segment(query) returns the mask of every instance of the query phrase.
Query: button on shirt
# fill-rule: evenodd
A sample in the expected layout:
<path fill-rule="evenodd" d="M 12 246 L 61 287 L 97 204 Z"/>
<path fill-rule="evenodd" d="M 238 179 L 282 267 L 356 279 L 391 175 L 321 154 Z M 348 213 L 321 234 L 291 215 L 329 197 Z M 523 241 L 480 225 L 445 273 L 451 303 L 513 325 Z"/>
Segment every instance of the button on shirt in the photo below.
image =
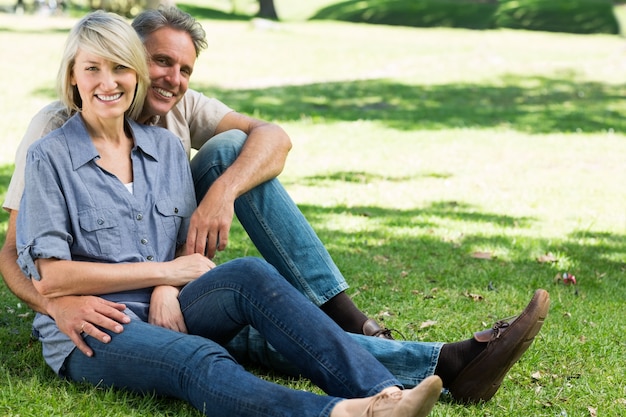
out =
<path fill-rule="evenodd" d="M 88 134 L 81 117 L 78 113 L 64 125 L 33 144 L 28 151 L 26 166 L 26 186 L 18 214 L 17 229 L 18 263 L 24 274 L 35 279 L 41 279 L 34 262 L 41 258 L 112 263 L 167 261 L 174 258 L 176 248 L 185 242 L 190 216 L 196 207 L 193 183 L 186 153 L 179 139 L 165 129 L 140 125 L 130 120 L 125 121 L 134 139 L 134 146 L 131 152 L 134 191 L 132 195 L 120 180 L 96 164 L 99 155 Z M 66 357 L 74 347 L 73 342 L 58 329 L 51 317 L 38 314 L 33 327 L 43 344 L 46 361 L 58 373 Z M 147 311 L 152 288 L 104 295 L 112 301 L 125 303 L 137 313 Z"/>

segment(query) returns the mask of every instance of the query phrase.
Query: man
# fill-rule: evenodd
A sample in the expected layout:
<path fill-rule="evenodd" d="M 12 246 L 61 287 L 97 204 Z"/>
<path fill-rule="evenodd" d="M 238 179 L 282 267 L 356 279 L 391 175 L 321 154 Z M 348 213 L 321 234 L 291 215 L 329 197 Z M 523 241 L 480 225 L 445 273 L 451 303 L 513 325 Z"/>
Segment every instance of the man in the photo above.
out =
<path fill-rule="evenodd" d="M 346 282 L 321 242 L 276 178 L 283 168 L 291 143 L 289 137 L 280 127 L 239 114 L 220 102 L 187 88 L 198 53 L 206 47 L 205 32 L 195 19 L 175 8 L 142 12 L 132 23 L 148 51 L 151 83 L 141 119 L 144 123 L 161 125 L 180 137 L 189 154 L 191 146 L 199 150 L 191 164 L 199 207 L 192 216 L 187 241 L 187 253 L 202 253 L 210 257 L 227 246 L 230 226 L 235 212 L 260 253 L 293 285 L 322 309 L 346 331 L 373 336 L 389 337 L 387 332 L 360 311 L 345 293 Z M 493 329 L 468 340 L 452 344 L 407 342 L 359 339 L 361 343 L 406 384 L 410 386 L 432 373 L 440 374 L 455 398 L 465 401 L 488 400 L 495 393 L 506 373 L 528 347 L 539 330 L 547 313 L 549 299 L 546 291 L 538 291 L 522 315 L 512 323 L 498 323 Z M 71 338 L 77 347 L 88 356 L 94 354 L 83 339 L 83 333 L 106 343 L 112 339 L 104 330 L 119 333 L 130 320 L 123 312 L 125 306 L 94 297 L 62 297 L 47 299 L 41 296 L 16 265 L 15 225 L 23 186 L 25 153 L 30 143 L 59 126 L 69 117 L 56 102 L 38 112 L 29 127 L 16 156 L 16 169 L 3 207 L 11 212 L 6 240 L 0 255 L 0 270 L 9 288 L 32 308 L 54 318 L 60 330 Z M 150 310 L 150 323 L 184 332 L 186 328 L 174 288 L 158 287 L 153 296 L 153 305 L 161 307 Z M 287 366 L 272 356 L 272 351 L 250 331 L 242 345 L 240 336 L 231 345 L 238 357 L 254 357 L 257 353 L 271 355 L 256 361 L 271 364 L 286 372 Z"/>
<path fill-rule="evenodd" d="M 164 126 L 180 137 L 188 153 L 193 146 L 200 152 L 191 160 L 199 206 L 193 216 L 188 241 L 188 251 L 204 253 L 211 259 L 217 251 L 225 249 L 228 243 L 229 232 L 235 211 L 256 246 L 267 261 L 271 263 L 299 290 L 319 306 L 346 331 L 384 337 L 389 334 L 362 313 L 344 291 L 348 285 L 321 242 L 276 177 L 282 170 L 292 141 L 278 125 L 254 119 L 236 112 L 220 102 L 187 88 L 199 52 L 206 47 L 205 33 L 200 24 L 190 16 L 173 8 L 141 13 L 132 24 L 146 45 L 150 59 L 149 65 L 152 84 L 142 114 L 142 122 Z M 8 260 L 1 270 L 10 289 L 36 311 L 61 310 L 69 317 L 65 327 L 79 347 L 86 349 L 78 332 L 71 330 L 72 323 L 89 322 L 86 328 L 96 336 L 105 337 L 96 326 L 121 330 L 111 319 L 118 321 L 122 319 L 113 306 L 102 304 L 101 300 L 84 299 L 83 311 L 69 313 L 63 300 L 43 302 L 21 279 L 11 260 L 13 253 L 14 222 L 23 188 L 23 170 L 25 154 L 29 144 L 62 124 L 69 117 L 56 102 L 41 110 L 33 119 L 18 150 L 15 172 L 3 207 L 11 212 L 5 248 Z M 155 323 L 165 325 L 173 319 L 155 314 Z M 174 327 L 180 328 L 184 325 L 180 317 Z M 170 28 L 168 21 L 175 22 L 177 29 Z"/>

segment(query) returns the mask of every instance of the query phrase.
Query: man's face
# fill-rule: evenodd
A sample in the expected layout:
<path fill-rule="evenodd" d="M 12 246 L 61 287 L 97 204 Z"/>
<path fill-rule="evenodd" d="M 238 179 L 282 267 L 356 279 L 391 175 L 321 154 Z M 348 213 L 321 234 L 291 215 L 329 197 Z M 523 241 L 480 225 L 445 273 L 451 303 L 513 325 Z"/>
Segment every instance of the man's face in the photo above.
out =
<path fill-rule="evenodd" d="M 170 28 L 164 27 L 150 34 L 144 42 L 148 55 L 151 86 L 148 91 L 144 108 L 144 115 L 149 116 L 157 115 L 163 116 L 173 108 L 182 98 L 188 87 L 188 83 L 196 60 L 196 51 L 193 43 L 188 33 Z"/>

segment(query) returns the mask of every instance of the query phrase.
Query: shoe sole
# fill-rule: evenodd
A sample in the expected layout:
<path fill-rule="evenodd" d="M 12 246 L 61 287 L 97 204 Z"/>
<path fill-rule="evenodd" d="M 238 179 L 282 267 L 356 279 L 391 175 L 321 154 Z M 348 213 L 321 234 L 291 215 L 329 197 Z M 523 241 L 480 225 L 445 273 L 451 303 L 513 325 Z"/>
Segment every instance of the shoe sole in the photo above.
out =
<path fill-rule="evenodd" d="M 391 417 L 425 417 L 429 414 L 439 398 L 442 390 L 442 382 L 439 376 L 433 375 L 423 380 L 419 385 L 405 393 L 401 401 L 392 412 Z"/>
<path fill-rule="evenodd" d="M 463 403 L 476 403 L 482 401 L 487 401 L 493 397 L 501 385 L 506 374 L 510 369 L 520 358 L 530 346 L 539 332 L 547 316 L 550 303 L 549 295 L 547 291 L 543 290 L 537 290 L 528 305 L 535 303 L 535 308 L 529 312 L 524 311 L 516 320 L 527 314 L 532 314 L 536 315 L 534 323 L 522 337 L 522 341 L 516 345 L 516 349 L 511 354 L 507 362 L 509 365 L 501 370 L 501 372 L 494 377 L 492 383 L 485 387 L 485 390 L 481 392 L 476 391 L 478 381 L 469 379 L 457 386 L 453 382 L 449 388 L 454 399 Z M 463 381 L 466 374 L 481 374 L 475 370 L 478 365 L 470 365 L 456 378 L 456 381 Z M 482 358 L 478 357 L 474 362 L 478 364 L 482 362 Z M 471 395 L 459 395 L 459 392 L 471 392 Z"/>

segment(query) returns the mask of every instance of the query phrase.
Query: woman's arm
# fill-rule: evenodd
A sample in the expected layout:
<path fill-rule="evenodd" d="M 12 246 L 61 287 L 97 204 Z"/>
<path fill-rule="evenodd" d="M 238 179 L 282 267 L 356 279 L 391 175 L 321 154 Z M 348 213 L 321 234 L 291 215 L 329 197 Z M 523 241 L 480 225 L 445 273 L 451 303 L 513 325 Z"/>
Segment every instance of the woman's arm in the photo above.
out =
<path fill-rule="evenodd" d="M 182 286 L 194 280 L 211 269 L 215 265 L 210 260 L 198 253 L 186 256 L 180 257 L 168 262 L 148 262 L 117 264 L 109 264 L 53 259 L 37 259 L 36 264 L 41 280 L 33 280 L 33 284 L 39 293 L 48 298 L 70 295 L 97 295 L 153 287 L 161 285 Z"/>

